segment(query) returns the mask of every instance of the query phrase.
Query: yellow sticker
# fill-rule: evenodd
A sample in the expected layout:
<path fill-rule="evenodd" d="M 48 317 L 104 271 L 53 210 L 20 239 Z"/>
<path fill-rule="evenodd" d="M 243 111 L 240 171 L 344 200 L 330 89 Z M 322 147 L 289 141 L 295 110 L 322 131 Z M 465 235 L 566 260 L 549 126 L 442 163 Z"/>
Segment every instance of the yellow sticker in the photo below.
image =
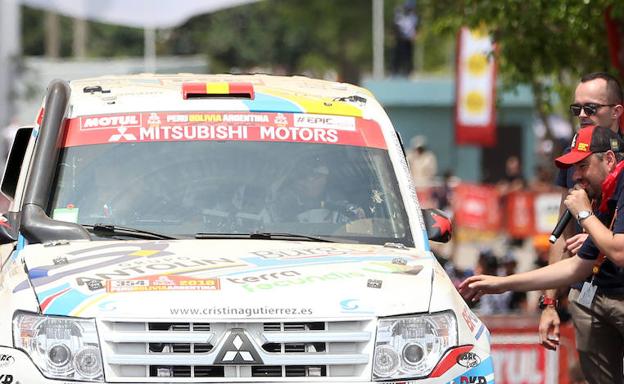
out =
<path fill-rule="evenodd" d="M 138 250 L 128 255 L 131 256 L 136 256 L 140 257 L 151 256 L 161 251 L 155 250 Z"/>
<path fill-rule="evenodd" d="M 579 143 L 577 149 L 577 150 L 582 151 L 587 151 L 588 149 L 588 144 L 586 143 Z"/>

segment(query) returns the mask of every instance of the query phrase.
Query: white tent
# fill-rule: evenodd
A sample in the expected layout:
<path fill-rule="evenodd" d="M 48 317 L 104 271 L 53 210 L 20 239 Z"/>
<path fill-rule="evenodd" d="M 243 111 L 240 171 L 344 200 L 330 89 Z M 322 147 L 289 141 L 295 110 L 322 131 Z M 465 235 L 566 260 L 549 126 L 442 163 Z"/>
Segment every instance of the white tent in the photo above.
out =
<path fill-rule="evenodd" d="M 155 30 L 161 28 L 169 28 L 177 26 L 196 15 L 214 12 L 223 9 L 258 1 L 257 0 L 125 0 L 19 0 L 23 5 L 51 11 L 76 18 L 89 20 L 144 29 L 144 43 L 145 72 L 153 72 L 156 66 L 155 35 Z"/>
<path fill-rule="evenodd" d="M 20 30 L 20 5 L 52 11 L 60 14 L 77 18 L 132 27 L 144 28 L 145 34 L 145 56 L 144 67 L 146 72 L 153 72 L 156 65 L 155 42 L 155 29 L 176 27 L 195 15 L 213 12 L 227 8 L 258 1 L 259 0 L 0 0 L 0 127 L 4 127 L 10 120 L 14 113 L 14 84 L 17 64 L 21 55 Z"/>

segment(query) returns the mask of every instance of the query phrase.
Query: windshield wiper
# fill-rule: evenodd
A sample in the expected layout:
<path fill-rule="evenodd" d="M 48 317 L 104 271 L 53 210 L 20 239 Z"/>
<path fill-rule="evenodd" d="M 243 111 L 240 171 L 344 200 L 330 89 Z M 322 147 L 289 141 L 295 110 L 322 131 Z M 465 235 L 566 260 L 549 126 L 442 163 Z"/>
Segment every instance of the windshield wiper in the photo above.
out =
<path fill-rule="evenodd" d="M 195 235 L 195 239 L 249 239 L 272 240 L 302 240 L 322 242 L 336 242 L 325 237 L 304 235 L 300 234 L 269 232 L 239 233 L 206 233 L 200 232 Z"/>
<path fill-rule="evenodd" d="M 149 231 L 128 227 L 119 226 L 115 225 L 103 224 L 87 225 L 83 224 L 81 225 L 97 236 L 101 237 L 124 236 L 152 240 L 173 240 L 177 239 L 176 237 Z"/>

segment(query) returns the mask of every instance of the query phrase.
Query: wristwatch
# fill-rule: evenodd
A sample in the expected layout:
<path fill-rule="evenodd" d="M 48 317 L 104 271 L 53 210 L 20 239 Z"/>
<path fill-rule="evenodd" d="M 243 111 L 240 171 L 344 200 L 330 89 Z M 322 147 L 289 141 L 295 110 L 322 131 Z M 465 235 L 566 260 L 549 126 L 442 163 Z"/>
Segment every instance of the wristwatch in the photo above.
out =
<path fill-rule="evenodd" d="M 544 309 L 548 306 L 553 306 L 555 309 L 558 308 L 558 300 L 553 298 L 542 295 L 539 299 L 539 303 L 538 305 L 539 309 L 543 310 Z"/>
<path fill-rule="evenodd" d="M 588 210 L 581 210 L 583 211 L 579 211 L 577 215 L 577 221 L 580 222 L 589 217 L 593 215 L 593 212 Z"/>

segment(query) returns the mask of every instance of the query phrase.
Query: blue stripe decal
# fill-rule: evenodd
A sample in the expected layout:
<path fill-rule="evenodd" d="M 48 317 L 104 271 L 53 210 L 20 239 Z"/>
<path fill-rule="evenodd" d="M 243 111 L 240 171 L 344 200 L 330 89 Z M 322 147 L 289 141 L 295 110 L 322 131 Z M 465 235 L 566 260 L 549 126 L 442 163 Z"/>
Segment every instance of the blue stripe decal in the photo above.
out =
<path fill-rule="evenodd" d="M 476 339 L 478 340 L 481 336 L 485 328 L 484 324 L 482 324 L 475 336 Z"/>
<path fill-rule="evenodd" d="M 429 242 L 428 237 L 427 231 L 425 230 L 423 230 L 423 239 L 424 247 L 426 251 L 431 251 Z"/>
<path fill-rule="evenodd" d="M 493 376 L 494 372 L 492 359 L 493 358 L 489 357 L 482 361 L 479 365 L 456 377 L 449 383 L 457 384 L 461 384 L 461 377 L 476 377 L 480 376 L 484 377 Z M 492 379 L 492 380 L 487 381 L 487 384 L 494 384 L 496 380 Z"/>
<path fill-rule="evenodd" d="M 18 236 L 16 248 L 13 252 L 10 258 L 12 259 L 10 260 L 16 260 L 18 256 L 20 251 L 25 247 L 25 239 L 20 232 L 19 234 L 18 232 Z"/>
<path fill-rule="evenodd" d="M 297 105 L 287 99 L 260 93 L 255 93 L 255 100 L 244 100 L 243 103 L 248 107 L 251 112 L 272 112 L 295 113 L 300 113 L 305 112 Z"/>
<path fill-rule="evenodd" d="M 55 300 L 46 308 L 45 313 L 48 314 L 63 315 L 67 315 L 74 309 L 88 298 L 89 296 L 82 293 L 75 289 L 73 289 L 62 295 L 62 298 Z"/>

